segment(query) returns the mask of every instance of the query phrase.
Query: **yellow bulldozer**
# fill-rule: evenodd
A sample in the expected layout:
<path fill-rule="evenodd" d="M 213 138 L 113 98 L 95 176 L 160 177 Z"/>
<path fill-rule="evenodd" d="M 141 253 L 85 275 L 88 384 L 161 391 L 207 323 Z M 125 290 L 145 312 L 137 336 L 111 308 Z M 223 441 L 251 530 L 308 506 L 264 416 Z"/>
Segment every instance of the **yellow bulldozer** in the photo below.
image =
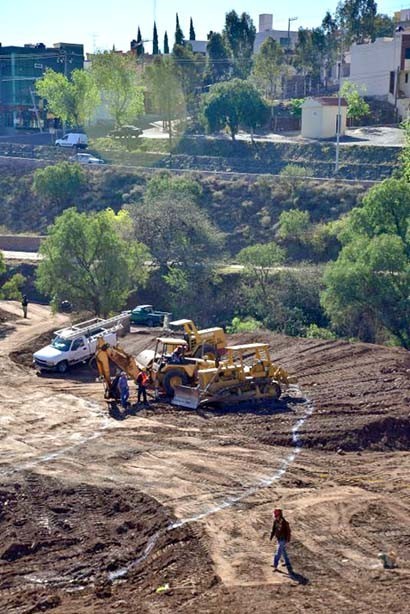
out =
<path fill-rule="evenodd" d="M 176 386 L 172 404 L 183 407 L 194 409 L 201 405 L 235 405 L 245 401 L 264 400 L 278 400 L 282 393 L 282 388 L 296 381 L 283 368 L 272 363 L 270 356 L 268 344 L 258 343 L 226 346 L 226 358 L 217 365 L 209 368 L 200 367 L 197 372 L 197 383 L 196 387 L 181 385 Z"/>
<path fill-rule="evenodd" d="M 152 384 L 157 390 L 161 390 L 165 392 L 167 396 L 172 397 L 177 386 L 191 386 L 196 385 L 197 372 L 201 368 L 208 366 L 213 366 L 215 362 L 190 356 L 188 343 L 185 339 L 169 337 L 157 337 L 156 344 L 154 350 L 146 350 L 142 352 L 137 356 L 136 361 L 140 367 L 146 369 L 150 376 Z"/>
<path fill-rule="evenodd" d="M 224 354 L 226 346 L 226 338 L 224 330 L 220 327 L 215 327 L 198 330 L 193 321 L 188 319 L 181 319 L 170 322 L 170 326 L 177 329 L 183 329 L 185 333 L 183 337 L 187 344 L 185 355 L 197 358 L 207 358 L 211 360 L 216 360 Z"/>

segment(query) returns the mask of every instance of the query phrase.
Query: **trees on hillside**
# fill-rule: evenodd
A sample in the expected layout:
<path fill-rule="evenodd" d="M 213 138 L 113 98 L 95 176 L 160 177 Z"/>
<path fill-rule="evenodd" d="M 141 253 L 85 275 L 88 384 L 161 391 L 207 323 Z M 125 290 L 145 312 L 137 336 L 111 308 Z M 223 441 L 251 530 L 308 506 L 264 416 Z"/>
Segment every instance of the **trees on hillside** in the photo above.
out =
<path fill-rule="evenodd" d="M 341 87 L 341 94 L 346 100 L 348 105 L 347 112 L 347 116 L 351 121 L 352 123 L 370 114 L 370 106 L 361 95 L 357 85 L 346 80 Z"/>
<path fill-rule="evenodd" d="M 253 74 L 256 81 L 264 92 L 267 98 L 272 100 L 276 97 L 281 85 L 281 77 L 284 67 L 284 53 L 279 43 L 269 36 L 262 44 L 258 52 L 254 58 Z"/>
<path fill-rule="evenodd" d="M 207 60 L 204 78 L 205 84 L 211 84 L 230 79 L 232 68 L 229 51 L 225 44 L 224 40 L 221 34 L 212 32 L 208 35 L 207 52 Z"/>
<path fill-rule="evenodd" d="M 371 189 L 363 199 L 363 206 L 353 210 L 339 237 L 344 245 L 337 260 L 328 266 L 324 279 L 326 288 L 322 296 L 322 302 L 333 324 L 342 334 L 355 335 L 366 341 L 374 341 L 378 338 L 377 334 L 381 329 L 385 331 L 403 347 L 410 349 L 410 186 L 405 180 L 389 179 Z M 366 322 L 366 331 L 363 330 L 363 322 Z"/>
<path fill-rule="evenodd" d="M 189 112 L 193 112 L 197 106 L 197 102 L 199 98 L 202 87 L 205 62 L 205 58 L 200 54 L 193 53 L 191 46 L 188 44 L 183 46 L 179 45 L 174 45 L 172 56 L 172 61 L 175 68 L 175 72 L 181 87 L 185 101 L 185 105 Z"/>
<path fill-rule="evenodd" d="M 267 120 L 269 113 L 268 107 L 256 89 L 251 83 L 238 79 L 233 79 L 232 81 L 219 83 L 212 86 L 209 92 L 203 99 L 202 112 L 208 130 L 215 131 L 228 128 L 233 141 L 241 124 L 252 130 L 261 125 Z"/>
<path fill-rule="evenodd" d="M 144 283 L 148 275 L 145 265 L 150 256 L 145 246 L 134 241 L 125 240 L 120 236 L 118 220 L 112 209 L 92 214 L 80 213 L 71 207 L 56 219 L 40 249 L 43 259 L 39 265 L 37 273 L 37 285 L 40 291 L 49 296 L 57 303 L 62 299 L 70 300 L 80 309 L 92 310 L 96 315 L 106 316 L 112 311 L 117 311 L 123 307 L 128 295 L 135 287 Z"/>
<path fill-rule="evenodd" d="M 230 49 L 233 60 L 233 76 L 245 79 L 249 76 L 252 68 L 252 62 L 253 50 L 256 33 L 256 29 L 251 18 L 246 12 L 240 16 L 233 10 L 225 15 L 225 24 L 223 34 L 227 47 Z"/>
<path fill-rule="evenodd" d="M 110 113 L 114 120 L 117 127 L 132 121 L 144 112 L 144 101 L 142 88 L 138 85 L 134 62 L 132 57 L 119 54 L 114 51 L 98 53 L 93 56 L 92 68 L 91 70 L 93 78 Z"/>
<path fill-rule="evenodd" d="M 134 221 L 136 237 L 149 247 L 154 260 L 165 272 L 170 268 L 175 268 L 186 270 L 198 270 L 198 267 L 213 259 L 220 250 L 222 242 L 221 233 L 217 230 L 204 212 L 199 208 L 198 201 L 201 191 L 199 184 L 189 179 L 176 177 L 166 174 L 160 174 L 151 179 L 147 187 L 143 203 L 130 207 L 130 212 Z"/>
<path fill-rule="evenodd" d="M 172 140 L 172 121 L 179 118 L 183 115 L 185 107 L 183 94 L 174 66 L 172 59 L 168 56 L 162 56 L 155 59 L 152 65 L 147 68 L 145 74 L 146 82 L 152 95 L 156 110 L 159 113 L 168 132 L 170 141 Z"/>
<path fill-rule="evenodd" d="M 69 78 L 62 74 L 58 73 L 51 69 L 47 69 L 42 77 L 36 81 L 35 85 L 37 94 L 42 98 L 46 99 L 48 110 L 62 121 L 74 127 L 81 127 L 91 118 L 100 101 L 99 93 L 95 83 L 90 73 L 83 70 L 74 70 Z"/>
<path fill-rule="evenodd" d="M 86 181 L 84 170 L 79 164 L 73 164 L 67 161 L 64 161 L 57 164 L 37 169 L 34 171 L 32 188 L 35 194 L 47 203 L 47 208 L 52 208 L 54 215 L 58 215 L 63 209 L 74 204 L 76 199 L 81 192 Z"/>
<path fill-rule="evenodd" d="M 374 41 L 375 35 L 375 21 L 377 13 L 377 3 L 373 0 L 345 0 L 340 2 L 337 7 L 336 14 L 339 26 L 344 34 L 345 41 L 349 43 L 362 43 L 369 39 Z"/>
<path fill-rule="evenodd" d="M 175 45 L 178 45 L 183 46 L 184 44 L 184 35 L 180 26 L 178 13 L 176 13 L 176 21 L 175 40 Z"/>

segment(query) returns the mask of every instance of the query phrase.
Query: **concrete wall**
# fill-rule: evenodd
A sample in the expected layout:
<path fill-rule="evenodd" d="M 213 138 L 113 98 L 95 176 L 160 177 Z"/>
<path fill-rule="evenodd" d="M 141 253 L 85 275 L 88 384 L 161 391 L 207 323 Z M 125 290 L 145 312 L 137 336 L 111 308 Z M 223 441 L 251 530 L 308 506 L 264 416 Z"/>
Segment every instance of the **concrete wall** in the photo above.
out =
<path fill-rule="evenodd" d="M 336 121 L 338 110 L 338 106 L 326 106 L 314 101 L 306 101 L 302 106 L 302 122 L 301 135 L 305 138 L 312 138 L 317 139 L 332 138 L 336 136 Z M 341 136 L 345 133 L 346 127 L 347 107 L 341 107 Z"/>
<path fill-rule="evenodd" d="M 351 48 L 351 58 L 350 75 L 348 80 L 356 84 L 363 89 L 363 93 L 369 96 L 388 97 L 389 93 L 390 77 L 390 72 L 395 71 L 400 67 L 401 59 L 402 36 L 399 32 L 394 38 L 378 38 L 373 43 L 363 44 L 354 44 Z"/>
<path fill-rule="evenodd" d="M 9 251 L 33 252 L 37 252 L 39 249 L 41 241 L 46 237 L 40 236 L 18 235 L 0 235 L 0 250 Z"/>
<path fill-rule="evenodd" d="M 288 31 L 286 30 L 283 31 L 279 30 L 269 30 L 269 31 L 256 32 L 254 47 L 254 53 L 258 52 L 260 47 L 265 40 L 270 37 L 280 43 L 282 39 L 288 39 Z M 294 31 L 290 31 L 290 40 L 291 38 L 290 48 L 293 49 L 295 48 L 298 38 L 298 32 Z M 287 49 L 287 44 L 281 45 L 283 49 Z"/>

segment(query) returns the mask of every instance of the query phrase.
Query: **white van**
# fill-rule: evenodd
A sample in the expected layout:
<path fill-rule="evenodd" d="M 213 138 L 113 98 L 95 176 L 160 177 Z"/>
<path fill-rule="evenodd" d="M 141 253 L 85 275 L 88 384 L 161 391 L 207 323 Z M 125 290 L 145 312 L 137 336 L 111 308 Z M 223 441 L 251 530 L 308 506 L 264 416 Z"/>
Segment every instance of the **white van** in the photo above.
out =
<path fill-rule="evenodd" d="M 76 147 L 80 149 L 85 149 L 88 145 L 88 138 L 86 134 L 82 133 L 67 133 L 64 137 L 55 141 L 55 146 L 75 148 Z"/>

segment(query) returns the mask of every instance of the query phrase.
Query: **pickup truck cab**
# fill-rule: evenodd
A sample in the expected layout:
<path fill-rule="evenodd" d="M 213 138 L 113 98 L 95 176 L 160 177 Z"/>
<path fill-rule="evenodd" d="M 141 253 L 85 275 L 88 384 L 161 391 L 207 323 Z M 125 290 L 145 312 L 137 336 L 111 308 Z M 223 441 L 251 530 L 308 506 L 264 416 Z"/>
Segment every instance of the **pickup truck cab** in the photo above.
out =
<path fill-rule="evenodd" d="M 130 320 L 131 324 L 135 324 L 144 325 L 149 327 L 160 326 L 164 326 L 164 320 L 165 316 L 171 317 L 172 314 L 168 312 L 158 311 L 153 309 L 152 305 L 140 305 L 135 307 L 131 312 Z"/>
<path fill-rule="evenodd" d="M 117 345 L 117 331 L 122 328 L 121 317 L 117 317 L 105 321 L 99 318 L 56 331 L 55 335 L 50 344 L 44 347 L 33 354 L 33 361 L 35 366 L 41 371 L 46 370 L 57 371 L 64 374 L 70 366 L 88 361 L 95 354 L 98 337 L 102 337 L 111 345 Z"/>

